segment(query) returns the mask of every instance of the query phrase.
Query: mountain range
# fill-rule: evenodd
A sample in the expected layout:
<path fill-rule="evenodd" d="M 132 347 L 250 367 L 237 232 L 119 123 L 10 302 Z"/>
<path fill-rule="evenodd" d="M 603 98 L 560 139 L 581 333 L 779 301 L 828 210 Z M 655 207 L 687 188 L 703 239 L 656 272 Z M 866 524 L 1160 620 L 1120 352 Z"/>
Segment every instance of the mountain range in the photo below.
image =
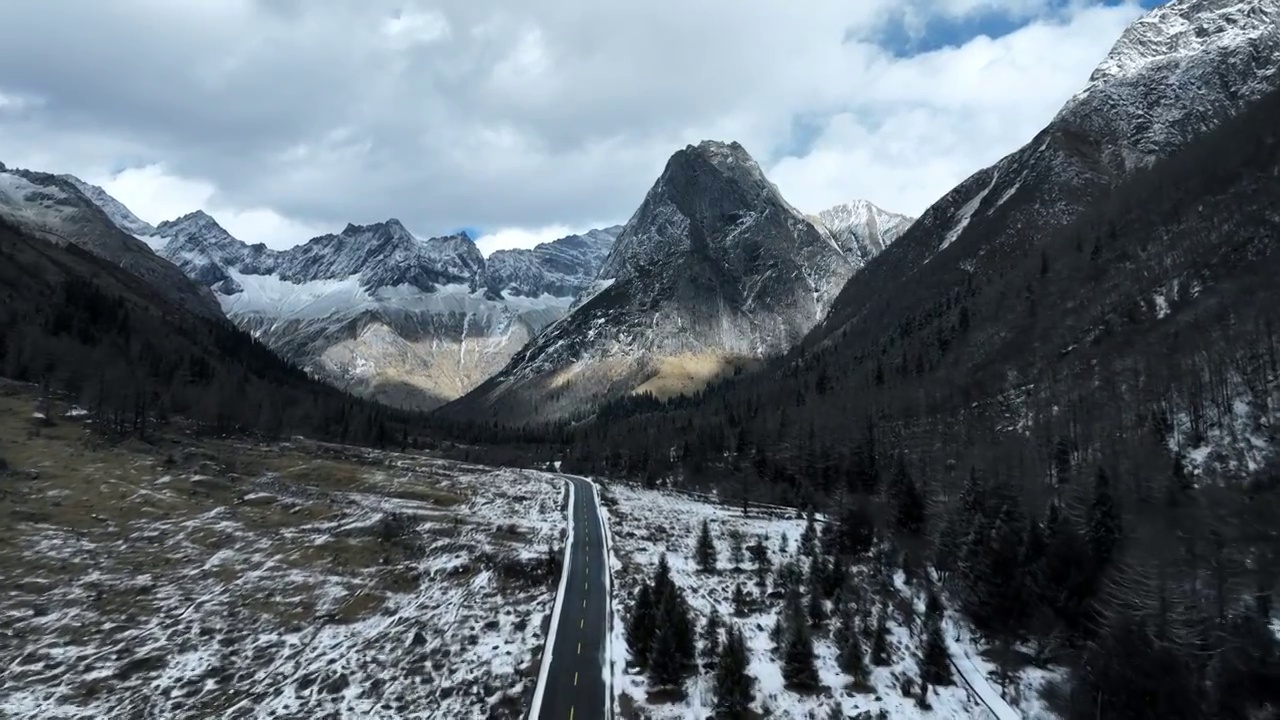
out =
<path fill-rule="evenodd" d="M 460 397 L 501 371 L 520 349 L 611 282 L 629 278 L 592 308 L 625 289 L 641 297 L 629 312 L 633 323 L 677 288 L 656 271 L 656 262 L 671 270 L 703 244 L 654 226 L 650 214 L 675 209 L 663 190 L 652 194 L 638 213 L 625 246 L 614 252 L 623 226 L 591 230 L 526 249 L 498 250 L 485 259 L 465 234 L 418 239 L 395 218 L 369 225 L 353 225 L 283 251 L 239 241 L 202 210 L 152 226 L 100 187 L 70 176 L 7 170 L 3 207 L 33 228 L 74 237 L 87 249 L 155 280 L 156 285 L 207 316 L 224 315 L 285 358 L 339 388 L 398 407 L 427 410 Z M 846 279 L 900 235 L 912 220 L 859 200 L 805 218 L 785 202 L 739 145 L 708 142 L 676 153 L 665 176 L 658 186 L 679 189 L 685 204 L 717 183 L 696 177 L 701 170 L 746 181 L 748 193 L 726 195 L 724 213 L 737 213 L 738 230 L 721 226 L 724 217 L 699 219 L 740 239 L 718 238 L 696 287 L 683 287 L 680 303 L 664 305 L 666 326 L 655 325 L 642 342 L 595 348 L 593 356 L 605 374 L 623 372 L 629 377 L 604 395 L 639 389 L 664 395 L 690 391 L 721 375 L 787 349 L 820 317 Z M 721 314 L 705 313 L 696 297 L 722 281 L 736 284 L 730 309 Z M 177 280 L 170 263 L 191 281 Z M 612 353 L 634 353 L 634 357 L 605 357 Z M 699 328 L 691 340 L 682 329 Z"/>
<path fill-rule="evenodd" d="M 556 419 L 586 412 L 608 400 L 639 392 L 664 398 L 696 391 L 711 381 L 788 350 L 819 320 L 856 269 L 893 239 L 909 221 L 860 202 L 831 211 L 819 227 L 786 202 L 741 144 L 707 141 L 676 152 L 620 235 L 590 291 L 578 297 L 571 312 L 525 347 L 502 370 L 472 394 L 448 409 L 449 414 L 514 421 L 518 418 Z"/>

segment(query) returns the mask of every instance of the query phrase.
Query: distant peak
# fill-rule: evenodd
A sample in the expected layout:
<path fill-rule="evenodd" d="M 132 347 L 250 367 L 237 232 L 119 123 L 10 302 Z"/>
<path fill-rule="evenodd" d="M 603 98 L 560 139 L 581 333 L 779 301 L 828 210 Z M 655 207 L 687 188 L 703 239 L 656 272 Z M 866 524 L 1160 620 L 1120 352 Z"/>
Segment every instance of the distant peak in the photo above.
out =
<path fill-rule="evenodd" d="M 736 165 L 756 166 L 755 161 L 742 145 L 736 141 L 726 142 L 711 140 L 705 140 L 695 145 L 687 145 L 684 152 L 698 155 L 705 158 L 713 164 L 723 169 Z"/>
<path fill-rule="evenodd" d="M 183 215 L 171 222 L 175 223 L 206 222 L 216 222 L 213 217 L 204 211 L 199 209 Z"/>
<path fill-rule="evenodd" d="M 1174 58 L 1196 55 L 1211 47 L 1243 44 L 1252 37 L 1273 32 L 1280 21 L 1280 3 L 1275 0 L 1173 0 L 1151 10 L 1128 27 L 1090 78 L 1090 86 L 1112 78 L 1130 76 Z"/>
<path fill-rule="evenodd" d="M 172 220 L 161 222 L 156 228 L 161 231 L 179 228 L 204 228 L 215 229 L 224 234 L 230 234 L 220 226 L 214 218 L 202 210 L 195 210 Z"/>
<path fill-rule="evenodd" d="M 374 233 L 386 232 L 394 236 L 413 237 L 404 225 L 396 218 L 389 218 L 385 221 L 366 225 L 357 225 L 349 222 L 341 233 L 342 236 L 349 237 Z"/>

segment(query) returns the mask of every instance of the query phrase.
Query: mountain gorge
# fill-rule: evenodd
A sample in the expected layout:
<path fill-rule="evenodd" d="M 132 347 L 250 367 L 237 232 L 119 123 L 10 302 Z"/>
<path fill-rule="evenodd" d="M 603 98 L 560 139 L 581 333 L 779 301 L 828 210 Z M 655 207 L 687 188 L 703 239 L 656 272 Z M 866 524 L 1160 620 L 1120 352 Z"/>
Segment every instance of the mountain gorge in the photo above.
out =
<path fill-rule="evenodd" d="M 467 397 L 446 409 L 453 416 L 497 418 L 507 422 L 554 419 L 581 414 L 610 399 L 634 393 L 666 397 L 693 392 L 714 380 L 787 350 L 824 316 L 833 299 L 862 262 L 892 240 L 906 220 L 861 206 L 833 211 L 822 231 L 784 200 L 741 144 L 709 141 L 677 151 L 621 233 L 591 289 L 577 299 L 571 312 L 519 352 L 506 368 Z"/>
<path fill-rule="evenodd" d="M 849 417 L 878 417 L 921 464 L 948 446 L 951 432 L 990 432 L 990 442 L 1041 459 L 1059 440 L 1071 446 L 1073 459 L 1098 461 L 1100 438 L 1083 438 L 1084 428 L 1123 426 L 1137 438 L 1154 424 L 1161 428 L 1158 453 L 1188 463 L 1188 472 L 1240 478 L 1264 465 L 1273 449 L 1274 373 L 1254 363 L 1273 356 L 1270 301 L 1249 296 L 1272 255 L 1277 218 L 1272 210 L 1274 133 L 1265 125 L 1280 86 L 1280 3 L 1185 0 L 1156 8 L 1126 31 L 1086 85 L 1025 147 L 967 179 L 937 202 L 846 285 L 824 318 L 795 350 L 755 378 L 714 387 L 707 397 L 655 406 L 640 401 L 609 408 L 589 432 L 609 448 L 638 437 L 631 412 L 653 445 L 635 451 L 647 464 L 672 442 L 694 463 L 708 462 L 736 442 L 780 449 L 766 459 L 794 481 L 796 465 L 824 455 L 837 469 L 848 463 Z M 684 418 L 694 416 L 708 427 L 707 436 L 689 441 Z M 1184 345 L 1191 337 L 1214 348 L 1205 361 Z M 1209 318 L 1230 308 L 1231 320 L 1216 328 Z M 669 412 L 670 434 L 659 433 L 657 417 Z M 1203 394 L 1210 385 L 1219 388 L 1211 403 Z"/>
<path fill-rule="evenodd" d="M 1271 679 L 1253 685 L 1246 677 L 1278 677 L 1273 597 L 1280 571 L 1280 541 L 1273 528 L 1280 505 L 1280 315 L 1275 279 L 1280 272 L 1280 125 L 1280 2 L 1172 1 L 1149 13 L 1122 36 L 1087 84 L 1028 145 L 957 185 L 846 285 L 824 320 L 792 351 L 750 378 L 726 381 L 691 399 L 620 399 L 571 431 L 563 466 L 575 472 L 671 480 L 743 502 L 823 503 L 868 515 L 911 563 L 924 551 L 949 600 L 994 645 L 1032 641 L 1061 655 L 1067 678 L 1050 702 L 1059 717 L 1270 717 L 1280 700 Z"/>

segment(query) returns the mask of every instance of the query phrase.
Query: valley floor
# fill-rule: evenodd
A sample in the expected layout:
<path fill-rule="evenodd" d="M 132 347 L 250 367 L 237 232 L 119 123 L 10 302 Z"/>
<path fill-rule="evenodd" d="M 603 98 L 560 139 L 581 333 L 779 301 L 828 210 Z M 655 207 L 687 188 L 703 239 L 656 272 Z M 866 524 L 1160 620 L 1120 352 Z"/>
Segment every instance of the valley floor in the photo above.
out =
<path fill-rule="evenodd" d="M 547 561 L 564 528 L 562 479 L 541 473 L 476 467 L 415 456 L 309 443 L 251 445 L 225 440 L 107 444 L 88 431 L 84 415 L 62 406 L 50 427 L 34 418 L 31 392 L 0 386 L 0 454 L 10 467 L 0 478 L 0 692 L 0 717 L 46 718 L 152 717 L 297 718 L 518 718 L 537 674 L 536 661 L 554 593 Z"/>
<path fill-rule="evenodd" d="M 740 508 L 727 507 L 677 493 L 642 489 L 620 484 L 606 484 L 603 496 L 610 526 L 614 583 L 613 672 L 622 718 L 666 719 L 710 717 L 715 700 L 713 676 L 705 671 L 686 681 L 684 698 L 672 699 L 667 692 L 654 693 L 643 673 L 627 666 L 626 614 L 638 585 L 652 576 L 661 556 L 665 553 L 674 581 L 684 589 L 700 629 L 712 608 L 743 631 L 750 655 L 749 673 L 754 679 L 756 701 L 752 707 L 766 717 L 797 718 L 825 718 L 836 708 L 845 718 L 995 718 L 1002 720 L 1052 717 L 1037 698 L 1038 689 L 1056 674 L 1027 668 L 1002 691 L 994 680 L 994 666 L 950 617 L 945 624 L 956 684 L 930 689 L 927 709 L 918 704 L 919 664 L 924 600 L 905 585 L 900 571 L 896 575 L 888 623 L 892 662 L 872 669 L 869 685 L 858 687 L 839 668 L 830 626 L 815 633 L 815 652 L 822 690 L 811 694 L 794 692 L 786 687 L 770 633 L 777 619 L 781 600 L 766 595 L 752 611 L 735 617 L 731 600 L 735 586 L 741 582 L 749 595 L 757 594 L 750 556 L 736 569 L 730 559 L 728 537 L 733 530 L 741 533 L 747 545 L 763 537 L 774 570 L 789 560 L 801 560 L 798 543 L 806 522 L 792 513 L 754 509 L 745 518 Z M 717 544 L 717 572 L 700 572 L 695 561 L 695 549 L 703 519 L 708 521 Z M 867 567 L 858 567 L 854 573 L 866 586 Z M 903 611 L 909 601 L 915 610 Z"/>

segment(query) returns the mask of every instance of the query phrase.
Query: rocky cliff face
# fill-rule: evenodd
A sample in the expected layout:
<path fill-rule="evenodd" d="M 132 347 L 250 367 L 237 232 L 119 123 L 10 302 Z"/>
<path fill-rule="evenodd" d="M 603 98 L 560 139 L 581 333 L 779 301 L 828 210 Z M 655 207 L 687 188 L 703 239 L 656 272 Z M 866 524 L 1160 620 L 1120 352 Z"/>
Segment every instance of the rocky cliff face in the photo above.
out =
<path fill-rule="evenodd" d="M 448 410 L 463 416 L 496 416 L 518 423 L 535 416 L 544 420 L 589 411 L 597 402 L 636 391 L 668 396 L 698 389 L 711 379 L 759 359 L 788 349 L 819 321 L 855 267 L 842 249 L 784 200 L 741 145 L 707 141 L 675 153 L 641 205 L 619 235 L 595 282 L 576 300 L 574 310 L 521 351 L 499 375 Z"/>
<path fill-rule="evenodd" d="M 839 247 L 854 266 L 859 270 L 904 233 L 915 219 L 903 215 L 886 211 L 865 200 L 856 200 L 849 203 L 840 204 L 809 217 L 810 221 L 833 243 Z"/>
<path fill-rule="evenodd" d="M 465 234 L 419 239 L 395 219 L 364 226 L 348 225 L 342 232 L 321 236 L 283 252 L 244 243 L 230 235 L 210 215 L 197 211 L 155 227 L 152 242 L 158 253 L 201 284 L 212 289 L 229 317 L 288 359 L 340 387 L 396 406 L 429 409 L 464 394 L 501 368 L 517 350 L 565 312 L 577 291 L 593 278 L 620 228 L 596 230 L 526 250 L 501 251 L 487 261 Z"/>
<path fill-rule="evenodd" d="M 930 207 L 855 283 L 851 282 L 814 338 L 822 339 L 850 325 L 874 320 L 863 315 L 883 298 L 901 296 L 896 290 L 906 283 L 935 285 L 943 280 L 922 280 L 923 265 L 938 263 L 957 272 L 947 283 L 962 283 L 964 275 L 999 273 L 1007 262 L 1055 230 L 1072 222 L 1126 177 L 1159 159 L 1169 157 L 1227 117 L 1232 117 L 1280 84 L 1280 0 L 1175 0 L 1148 13 L 1125 31 L 1081 92 L 1066 103 L 1049 125 L 1022 148 L 970 177 Z"/>

